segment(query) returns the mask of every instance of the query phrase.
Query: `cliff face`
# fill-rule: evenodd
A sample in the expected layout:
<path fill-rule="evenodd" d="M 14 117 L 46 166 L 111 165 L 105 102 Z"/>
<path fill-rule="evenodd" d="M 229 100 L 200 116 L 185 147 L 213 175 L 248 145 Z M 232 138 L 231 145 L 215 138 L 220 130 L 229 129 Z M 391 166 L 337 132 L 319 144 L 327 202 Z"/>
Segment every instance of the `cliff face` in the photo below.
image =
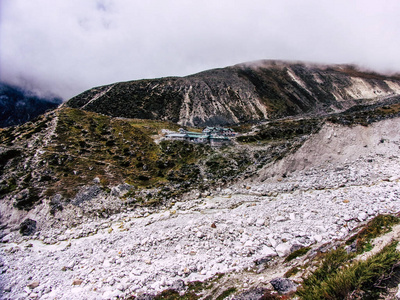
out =
<path fill-rule="evenodd" d="M 301 114 L 322 114 L 345 109 L 360 103 L 400 94 L 400 77 L 389 77 L 374 73 L 363 72 L 352 66 L 329 66 L 271 61 L 260 61 L 219 69 L 211 70 L 185 77 L 173 77 L 116 83 L 91 89 L 69 100 L 67 106 L 118 117 L 166 120 L 187 126 L 226 125 L 238 124 Z"/>

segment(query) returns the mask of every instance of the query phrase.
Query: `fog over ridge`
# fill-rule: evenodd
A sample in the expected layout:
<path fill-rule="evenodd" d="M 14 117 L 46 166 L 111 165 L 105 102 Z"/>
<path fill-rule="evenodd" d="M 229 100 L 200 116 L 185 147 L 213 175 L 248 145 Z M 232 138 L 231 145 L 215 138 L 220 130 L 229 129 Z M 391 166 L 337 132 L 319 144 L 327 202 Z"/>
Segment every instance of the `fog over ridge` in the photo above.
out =
<path fill-rule="evenodd" d="M 313 62 L 327 64 L 355 64 L 365 69 L 391 74 L 400 72 L 400 61 L 397 56 L 400 45 L 400 2 L 393 0 L 380 1 L 366 0 L 346 1 L 342 0 L 331 2 L 313 0 L 293 1 L 227 1 L 200 1 L 169 0 L 165 1 L 91 0 L 86 1 L 72 0 L 53 1 L 49 0 L 2 0 L 0 4 L 0 80 L 25 87 L 43 94 L 49 93 L 62 96 L 65 100 L 91 87 L 122 81 L 170 76 L 184 76 L 210 69 L 266 59 Z"/>

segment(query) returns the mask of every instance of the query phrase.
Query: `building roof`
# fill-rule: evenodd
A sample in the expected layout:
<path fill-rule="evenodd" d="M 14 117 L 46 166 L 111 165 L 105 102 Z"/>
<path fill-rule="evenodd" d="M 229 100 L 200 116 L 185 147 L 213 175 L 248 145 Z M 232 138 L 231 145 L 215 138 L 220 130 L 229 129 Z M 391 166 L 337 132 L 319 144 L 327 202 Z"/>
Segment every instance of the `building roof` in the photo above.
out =
<path fill-rule="evenodd" d="M 205 134 L 201 132 L 190 132 L 188 131 L 185 133 L 193 136 L 200 136 Z"/>
<path fill-rule="evenodd" d="M 183 138 L 187 136 L 187 134 L 175 133 L 170 134 L 166 135 L 166 137 L 179 138 Z"/>
<path fill-rule="evenodd" d="M 211 136 L 210 139 L 217 140 L 229 140 L 229 138 L 225 136 Z"/>

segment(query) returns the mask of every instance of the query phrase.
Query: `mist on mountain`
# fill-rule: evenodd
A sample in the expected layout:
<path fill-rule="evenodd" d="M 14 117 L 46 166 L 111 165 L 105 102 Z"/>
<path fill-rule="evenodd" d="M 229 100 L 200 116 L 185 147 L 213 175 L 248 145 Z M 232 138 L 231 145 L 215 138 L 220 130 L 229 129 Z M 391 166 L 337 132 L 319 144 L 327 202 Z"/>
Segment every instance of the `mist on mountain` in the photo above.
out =
<path fill-rule="evenodd" d="M 19 87 L 10 85 L 0 81 L 0 126 L 1 128 L 22 124 L 31 120 L 44 113 L 57 107 L 62 101 L 62 99 L 57 97 L 44 97 L 35 95 L 33 92 L 25 90 Z"/>

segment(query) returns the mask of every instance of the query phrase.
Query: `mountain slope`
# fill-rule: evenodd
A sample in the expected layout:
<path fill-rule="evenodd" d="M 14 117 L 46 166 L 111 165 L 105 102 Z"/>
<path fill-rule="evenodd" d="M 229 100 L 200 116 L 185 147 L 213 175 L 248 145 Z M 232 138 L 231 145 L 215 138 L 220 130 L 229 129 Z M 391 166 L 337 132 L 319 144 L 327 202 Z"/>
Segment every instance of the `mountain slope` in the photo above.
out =
<path fill-rule="evenodd" d="M 87 299 L 160 299 L 168 296 L 195 299 L 220 299 L 233 296 L 237 299 L 290 299 L 293 295 L 270 294 L 273 280 L 300 285 L 304 275 L 315 269 L 323 252 L 350 241 L 343 251 L 359 251 L 359 238 L 349 238 L 363 222 L 382 214 L 396 214 L 400 205 L 400 134 L 400 99 L 397 79 L 341 67 L 334 68 L 266 63 L 263 68 L 245 65 L 205 72 L 185 78 L 174 78 L 118 84 L 89 91 L 86 98 L 75 98 L 78 109 L 64 105 L 29 122 L 0 130 L 0 298 Z M 254 125 L 244 124 L 234 128 L 240 134 L 231 145 L 220 148 L 174 140 L 159 140 L 166 130 L 177 130 L 183 125 L 157 120 L 117 118 L 85 110 L 91 108 L 129 115 L 129 108 L 139 104 L 144 117 L 169 119 L 169 112 L 178 111 L 177 122 L 246 122 L 234 119 L 239 110 L 233 110 L 230 84 L 243 84 L 256 96 L 261 113 L 254 119 L 296 115 Z M 174 107 L 175 97 L 165 98 L 161 92 L 168 89 L 163 83 L 185 81 L 191 84 L 196 80 L 201 87 L 192 87 L 184 107 Z M 251 121 L 254 102 L 240 100 L 242 89 L 236 102 Z M 122 94 L 121 86 L 133 88 L 142 87 L 143 95 L 129 102 L 130 93 Z M 385 238 L 400 240 L 400 226 Z M 383 244 L 365 243 L 375 254 Z M 387 270 L 391 270 L 395 262 L 385 259 Z M 348 263 L 346 259 L 336 270 L 346 270 Z M 214 96 L 208 103 L 200 95 Z M 392 257 L 398 261 L 399 252 L 392 252 Z M 145 84 L 160 92 L 156 96 Z M 230 108 L 230 114 L 223 115 L 223 110 Z M 381 269 L 376 275 L 386 275 Z"/>
<path fill-rule="evenodd" d="M 168 120 L 183 125 L 200 127 L 220 124 L 229 125 L 270 119 L 301 114 L 326 113 L 343 110 L 360 103 L 400 94 L 400 77 L 389 77 L 373 73 L 360 71 L 353 66 L 331 66 L 273 61 L 261 61 L 253 63 L 242 64 L 220 69 L 211 70 L 185 77 L 173 77 L 125 82 L 94 88 L 74 97 L 67 102 L 68 106 L 117 117 Z"/>
<path fill-rule="evenodd" d="M 146 122 L 139 130 L 124 130 L 138 121 L 113 119 L 93 113 L 62 108 L 44 116 L 36 123 L 0 131 L 12 139 L 2 141 L 2 150 L 6 150 L 7 156 L 0 156 L 5 176 L 15 174 L 14 190 L 0 201 L 1 231 L 0 255 L 2 276 L 0 297 L 6 299 L 41 297 L 67 299 L 107 299 L 119 297 L 123 299 L 163 299 L 154 295 L 164 290 L 164 295 L 184 295 L 196 299 L 223 299 L 229 291 L 235 294 L 235 299 L 259 299 L 272 288 L 271 281 L 277 278 L 300 285 L 304 275 L 314 271 L 329 248 L 349 250 L 351 255 L 361 245 L 358 235 L 350 238 L 361 224 L 379 214 L 397 213 L 400 202 L 400 180 L 398 169 L 400 162 L 399 103 L 370 110 L 369 115 L 379 115 L 379 120 L 364 127 L 358 124 L 365 111 L 358 115 L 351 126 L 326 122 L 310 136 L 301 130 L 300 137 L 306 141 L 292 154 L 280 156 L 267 165 L 261 161 L 275 143 L 282 139 L 281 146 L 293 143 L 287 138 L 306 126 L 307 119 L 274 121 L 260 126 L 259 131 L 249 133 L 259 142 L 239 145 L 208 155 L 216 158 L 209 161 L 216 175 L 223 169 L 217 163 L 228 158 L 229 151 L 237 151 L 244 146 L 247 156 L 256 158 L 241 173 L 249 173 L 247 180 L 232 181 L 222 188 L 213 185 L 199 195 L 193 193 L 185 199 L 177 199 L 156 208 L 131 205 L 137 200 L 126 188 L 139 189 L 125 184 L 105 187 L 100 173 L 99 182 L 91 180 L 101 169 L 110 176 L 119 160 L 113 152 L 124 146 L 134 149 L 145 137 Z M 73 176 L 86 185 L 75 198 L 63 199 L 58 195 L 44 197 L 30 211 L 6 208 L 24 197 L 18 189 L 36 181 L 49 185 L 60 180 L 67 187 Z M 399 238 L 399 227 L 378 243 L 366 241 L 370 251 L 362 255 L 377 253 L 384 245 Z M 172 143 L 169 152 L 176 163 L 184 153 L 185 147 L 174 151 Z M 133 160 L 150 153 L 157 146 L 153 144 L 138 151 Z M 292 299 L 294 295 L 274 293 L 272 299 Z M 272 126 L 284 133 L 280 137 L 267 134 Z M 97 151 L 104 163 L 98 166 L 91 154 Z M 346 270 L 351 261 L 346 260 L 333 270 Z M 24 144 L 26 151 L 18 154 L 14 151 Z M 387 263 L 390 271 L 393 263 L 386 258 L 381 260 Z M 86 146 L 79 146 L 82 133 Z M 138 171 L 132 164 L 127 172 Z M 31 132 L 39 125 L 43 131 Z M 106 146 L 107 141 L 114 141 L 115 145 Z M 56 151 L 60 157 L 51 160 Z M 388 225 L 382 222 L 383 229 L 388 230 Z M 100 141 L 99 135 L 108 138 Z M 129 142 L 124 133 L 130 136 Z"/>
<path fill-rule="evenodd" d="M 0 82 L 0 127 L 7 127 L 22 124 L 42 114 L 46 111 L 57 107 L 61 103 L 61 99 L 55 98 L 42 98 L 31 94 L 19 88 Z"/>

